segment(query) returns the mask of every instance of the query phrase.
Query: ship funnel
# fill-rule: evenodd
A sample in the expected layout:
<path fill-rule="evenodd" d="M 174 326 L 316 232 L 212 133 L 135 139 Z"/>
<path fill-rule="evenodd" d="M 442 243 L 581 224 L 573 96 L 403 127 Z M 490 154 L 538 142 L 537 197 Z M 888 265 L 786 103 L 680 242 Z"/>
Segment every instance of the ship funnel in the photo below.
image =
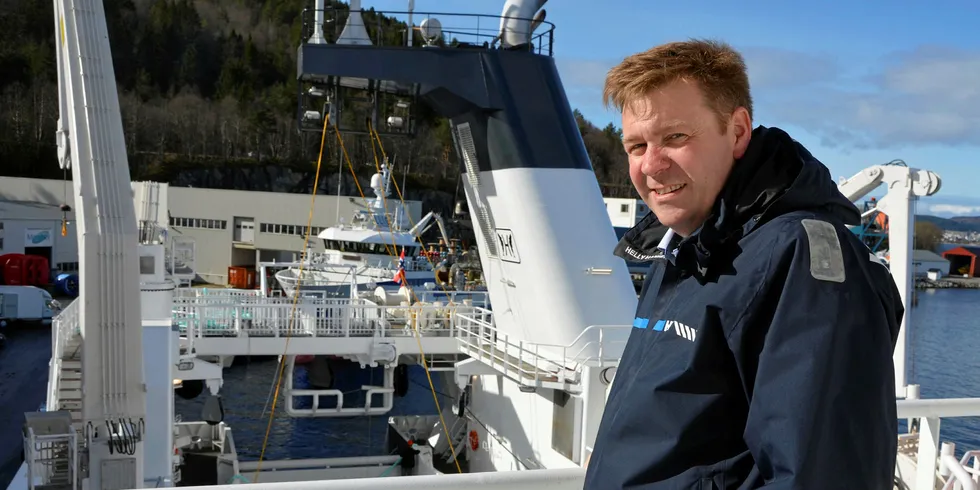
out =
<path fill-rule="evenodd" d="M 358 45 L 373 45 L 365 26 L 361 13 L 361 0 L 350 0 L 349 7 L 349 15 L 342 31 L 336 42 L 337 44 Z"/>
<path fill-rule="evenodd" d="M 501 16 L 499 37 L 502 49 L 512 48 L 529 44 L 534 30 L 544 21 L 544 12 L 539 12 L 548 0 L 506 0 Z"/>
<path fill-rule="evenodd" d="M 326 41 L 323 34 L 324 16 L 324 0 L 315 0 L 314 23 L 314 32 L 308 41 L 311 44 L 324 44 Z"/>

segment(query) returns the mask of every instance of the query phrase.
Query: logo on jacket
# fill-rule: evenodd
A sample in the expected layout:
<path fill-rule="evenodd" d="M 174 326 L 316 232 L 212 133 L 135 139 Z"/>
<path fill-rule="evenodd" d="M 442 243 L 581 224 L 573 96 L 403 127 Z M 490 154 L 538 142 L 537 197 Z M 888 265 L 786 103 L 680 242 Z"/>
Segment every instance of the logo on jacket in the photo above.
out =
<path fill-rule="evenodd" d="M 696 340 L 697 330 L 680 322 L 672 320 L 657 320 L 652 327 L 653 331 L 667 332 L 673 331 L 676 335 L 692 342 Z M 633 325 L 634 328 L 646 329 L 649 325 L 649 319 L 645 318 L 635 318 Z"/>
<path fill-rule="evenodd" d="M 664 257 L 663 251 L 659 250 L 652 254 L 646 254 L 639 251 L 630 246 L 625 246 L 624 253 L 639 261 L 644 262 L 650 261 L 655 259 Z"/>

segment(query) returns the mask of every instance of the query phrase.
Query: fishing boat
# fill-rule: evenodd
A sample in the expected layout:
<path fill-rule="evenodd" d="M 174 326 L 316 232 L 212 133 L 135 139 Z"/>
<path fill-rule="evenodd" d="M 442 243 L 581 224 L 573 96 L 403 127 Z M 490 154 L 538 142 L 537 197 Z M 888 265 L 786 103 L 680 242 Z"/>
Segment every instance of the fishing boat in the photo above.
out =
<path fill-rule="evenodd" d="M 356 212 L 349 223 L 341 223 L 323 230 L 316 237 L 323 242 L 325 252 L 319 253 L 307 250 L 302 261 L 298 264 L 277 272 L 274 277 L 287 295 L 294 295 L 298 289 L 305 294 L 319 292 L 328 297 L 350 297 L 351 288 L 371 290 L 378 286 L 395 286 L 405 284 L 419 286 L 436 281 L 436 274 L 441 270 L 444 274 L 451 265 L 452 256 L 429 256 L 420 240 L 421 236 L 433 222 L 438 225 L 444 244 L 449 244 L 450 240 L 441 217 L 436 212 L 429 212 L 416 223 L 409 223 L 411 219 L 402 201 L 391 197 L 391 174 L 387 164 L 382 162 L 379 173 L 372 175 L 371 184 L 375 197 L 365 208 Z"/>

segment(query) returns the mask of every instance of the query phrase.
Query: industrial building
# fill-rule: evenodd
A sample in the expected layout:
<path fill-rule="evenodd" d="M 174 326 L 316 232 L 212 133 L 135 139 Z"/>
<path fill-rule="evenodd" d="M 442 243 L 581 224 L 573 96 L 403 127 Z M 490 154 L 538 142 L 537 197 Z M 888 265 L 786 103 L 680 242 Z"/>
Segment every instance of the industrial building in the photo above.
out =
<path fill-rule="evenodd" d="M 133 195 L 137 218 L 144 232 L 151 222 L 165 238 L 169 247 L 193 250 L 193 268 L 199 280 L 215 284 L 226 284 L 230 266 L 254 267 L 261 261 L 289 262 L 298 259 L 304 245 L 304 236 L 311 205 L 311 195 L 299 194 L 179 187 L 153 182 L 133 182 Z M 71 181 L 6 177 L 0 180 L 0 253 L 24 253 L 47 256 L 52 268 L 65 271 L 78 270 L 78 255 L 73 212 L 62 213 L 60 206 L 67 200 L 69 205 L 74 206 Z M 312 220 L 312 236 L 342 220 L 349 221 L 354 212 L 366 206 L 361 197 L 316 195 Z M 406 201 L 405 208 L 414 223 L 421 219 L 421 201 Z M 311 238 L 309 245 L 316 251 L 323 251 L 322 241 Z M 66 234 L 62 236 L 62 219 L 67 218 Z"/>
<path fill-rule="evenodd" d="M 923 277 L 928 276 L 930 271 L 938 273 L 938 277 L 943 277 L 949 275 L 950 271 L 950 261 L 942 256 L 931 251 L 927 250 L 913 250 L 912 258 L 913 272 L 913 277 Z"/>
<path fill-rule="evenodd" d="M 974 246 L 961 246 L 943 252 L 942 256 L 948 260 L 950 265 L 949 271 L 951 275 L 955 275 L 971 277 L 976 277 L 980 276 L 980 270 L 978 270 L 977 257 L 980 256 L 980 247 Z"/>
<path fill-rule="evenodd" d="M 614 228 L 631 228 L 637 224 L 641 219 L 649 213 L 650 209 L 641 199 L 627 198 L 604 198 L 605 206 Z"/>
<path fill-rule="evenodd" d="M 64 221 L 65 215 L 60 209 L 60 203 L 50 203 L 10 199 L 5 191 L 0 191 L 0 254 L 17 253 L 45 257 L 51 268 L 64 272 L 72 272 L 78 270 L 78 257 L 73 220 Z M 9 179 L 0 179 L 0 188 L 3 188 Z M 62 224 L 65 224 L 65 235 L 62 235 Z"/>

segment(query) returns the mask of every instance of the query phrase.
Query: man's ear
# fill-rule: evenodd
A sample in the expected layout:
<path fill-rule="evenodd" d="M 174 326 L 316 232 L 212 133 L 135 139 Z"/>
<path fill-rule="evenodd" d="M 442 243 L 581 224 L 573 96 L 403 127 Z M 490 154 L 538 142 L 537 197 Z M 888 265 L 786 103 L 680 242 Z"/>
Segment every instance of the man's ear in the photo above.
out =
<path fill-rule="evenodd" d="M 750 142 L 752 130 L 752 123 L 748 110 L 743 107 L 739 107 L 733 112 L 731 121 L 733 137 L 734 138 L 733 147 L 733 158 L 736 160 L 742 158 Z"/>

